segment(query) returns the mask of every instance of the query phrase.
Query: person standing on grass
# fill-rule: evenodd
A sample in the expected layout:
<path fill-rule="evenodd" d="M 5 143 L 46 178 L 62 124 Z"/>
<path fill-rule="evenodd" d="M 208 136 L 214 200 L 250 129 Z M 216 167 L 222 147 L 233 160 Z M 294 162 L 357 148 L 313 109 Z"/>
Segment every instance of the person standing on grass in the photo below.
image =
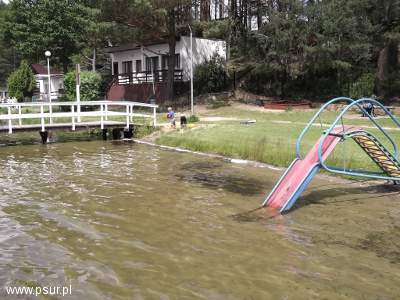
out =
<path fill-rule="evenodd" d="M 176 127 L 175 113 L 170 106 L 169 108 L 168 106 L 168 111 L 167 118 L 170 119 L 171 127 L 175 129 Z"/>
<path fill-rule="evenodd" d="M 186 128 L 187 126 L 187 119 L 185 115 L 185 114 L 182 113 L 180 117 L 180 122 L 181 128 Z"/>
<path fill-rule="evenodd" d="M 362 106 L 363 108 L 367 113 L 369 115 L 373 117 L 374 117 L 374 107 L 372 103 L 367 101 L 365 102 L 364 102 Z M 367 117 L 367 116 L 363 111 L 363 117 Z"/>

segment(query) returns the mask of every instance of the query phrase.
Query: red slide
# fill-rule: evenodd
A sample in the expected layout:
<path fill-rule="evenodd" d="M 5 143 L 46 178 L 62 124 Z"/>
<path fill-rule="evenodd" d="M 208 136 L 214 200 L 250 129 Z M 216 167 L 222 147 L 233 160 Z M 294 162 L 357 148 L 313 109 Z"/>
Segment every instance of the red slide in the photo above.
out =
<path fill-rule="evenodd" d="M 302 159 L 295 159 L 289 168 L 285 173 L 267 198 L 264 202 L 264 206 L 268 206 L 273 208 L 278 209 L 282 212 L 289 210 L 307 186 L 311 180 L 320 168 L 318 154 L 319 143 L 323 137 L 321 137 L 306 156 Z M 332 152 L 341 139 L 340 135 L 346 132 L 357 130 L 360 128 L 348 127 L 343 128 L 342 126 L 334 129 L 330 135 L 325 140 L 322 146 L 322 158 L 324 162 Z"/>

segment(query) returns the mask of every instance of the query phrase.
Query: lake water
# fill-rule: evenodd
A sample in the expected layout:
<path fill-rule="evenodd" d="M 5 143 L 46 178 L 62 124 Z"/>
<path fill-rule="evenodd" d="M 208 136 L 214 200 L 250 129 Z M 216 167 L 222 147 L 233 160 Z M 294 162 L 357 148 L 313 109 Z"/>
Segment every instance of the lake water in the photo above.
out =
<path fill-rule="evenodd" d="M 4 286 L 72 286 L 72 294 L 61 299 L 332 299 L 400 299 L 400 190 L 390 185 L 363 184 L 324 177 L 317 178 L 290 214 L 272 218 L 264 211 L 248 212 L 258 206 L 273 186 L 281 172 L 268 169 L 227 163 L 214 159 L 134 144 L 113 144 L 108 142 L 98 141 L 60 144 L 7 147 L 0 149 L 0 289 L 1 299 L 22 299 L 5 295 Z"/>

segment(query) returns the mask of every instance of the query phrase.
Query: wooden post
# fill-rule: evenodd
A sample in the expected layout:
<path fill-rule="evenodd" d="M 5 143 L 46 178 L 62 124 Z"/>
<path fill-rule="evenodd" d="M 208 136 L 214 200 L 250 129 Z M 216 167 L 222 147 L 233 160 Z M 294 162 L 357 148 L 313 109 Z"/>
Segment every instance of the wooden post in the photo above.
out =
<path fill-rule="evenodd" d="M 133 127 L 127 127 L 129 128 L 125 128 L 123 132 L 124 139 L 132 139 L 133 135 Z"/>
<path fill-rule="evenodd" d="M 100 120 L 101 125 L 101 129 L 104 129 L 104 117 L 103 112 L 104 114 L 103 108 L 103 104 L 100 104 L 101 118 L 101 122 Z"/>
<path fill-rule="evenodd" d="M 126 128 L 129 128 L 130 120 L 129 106 L 130 105 L 126 104 Z"/>
<path fill-rule="evenodd" d="M 44 108 L 42 103 L 40 107 L 41 113 L 41 131 L 43 132 L 45 131 L 45 127 L 44 114 Z"/>
<path fill-rule="evenodd" d="M 108 130 L 106 129 L 102 129 L 102 136 L 103 140 L 107 140 Z"/>
<path fill-rule="evenodd" d="M 49 108 L 50 120 L 50 124 L 54 123 L 53 122 L 52 113 L 53 108 L 51 104 L 50 103 Z"/>
<path fill-rule="evenodd" d="M 41 131 L 39 132 L 42 142 L 42 144 L 46 144 L 48 139 L 48 132 L 46 131 Z"/>
<path fill-rule="evenodd" d="M 74 132 L 76 128 L 75 127 L 75 110 L 74 105 L 71 105 L 71 110 L 72 116 L 71 120 L 72 118 L 72 129 Z"/>
<path fill-rule="evenodd" d="M 108 104 L 105 104 L 105 120 L 108 121 Z"/>
<path fill-rule="evenodd" d="M 77 64 L 76 67 L 76 99 L 78 104 L 77 105 L 78 118 L 77 121 L 80 122 L 81 122 L 81 115 L 80 94 L 80 87 L 81 81 L 80 74 L 81 70 L 80 68 L 80 64 Z"/>
<path fill-rule="evenodd" d="M 18 105 L 18 109 L 19 119 L 19 125 L 21 126 L 22 125 L 22 121 L 21 117 L 22 113 L 21 109 L 21 105 Z"/>
<path fill-rule="evenodd" d="M 11 108 L 12 107 L 8 106 L 8 118 L 9 116 L 8 120 L 8 124 L 9 134 L 13 133 L 12 132 L 12 125 L 11 112 Z"/>
<path fill-rule="evenodd" d="M 153 107 L 153 127 L 156 127 L 156 107 Z"/>

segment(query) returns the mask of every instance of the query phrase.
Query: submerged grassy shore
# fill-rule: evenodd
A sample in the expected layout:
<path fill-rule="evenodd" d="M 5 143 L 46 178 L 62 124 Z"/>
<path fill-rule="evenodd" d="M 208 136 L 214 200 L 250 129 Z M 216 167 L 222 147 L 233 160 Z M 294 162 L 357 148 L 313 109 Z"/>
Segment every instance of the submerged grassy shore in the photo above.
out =
<path fill-rule="evenodd" d="M 213 110 L 209 110 L 199 113 L 201 121 L 196 128 L 166 132 L 156 139 L 156 143 L 198 151 L 214 153 L 238 158 L 258 161 L 277 166 L 286 167 L 295 158 L 295 146 L 297 138 L 307 122 L 314 115 L 315 111 L 295 111 L 275 112 L 253 111 L 242 105 L 234 105 Z M 376 166 L 353 141 L 339 144 L 327 163 L 341 167 L 377 170 Z M 327 125 L 335 119 L 337 112 L 328 112 L 323 115 L 321 120 L 322 126 L 313 126 L 304 139 L 302 146 L 303 156 L 314 145 Z M 343 120 L 345 125 L 374 126 L 369 120 L 359 117 L 359 114 L 353 114 Z M 387 118 L 380 117 L 376 119 L 380 125 L 388 127 L 395 127 L 394 123 Z M 387 130 L 399 145 L 400 139 L 400 130 Z M 379 131 L 368 127 L 367 130 L 379 137 L 388 146 L 387 142 Z M 244 125 L 240 123 L 241 120 L 256 120 L 255 124 Z"/>

